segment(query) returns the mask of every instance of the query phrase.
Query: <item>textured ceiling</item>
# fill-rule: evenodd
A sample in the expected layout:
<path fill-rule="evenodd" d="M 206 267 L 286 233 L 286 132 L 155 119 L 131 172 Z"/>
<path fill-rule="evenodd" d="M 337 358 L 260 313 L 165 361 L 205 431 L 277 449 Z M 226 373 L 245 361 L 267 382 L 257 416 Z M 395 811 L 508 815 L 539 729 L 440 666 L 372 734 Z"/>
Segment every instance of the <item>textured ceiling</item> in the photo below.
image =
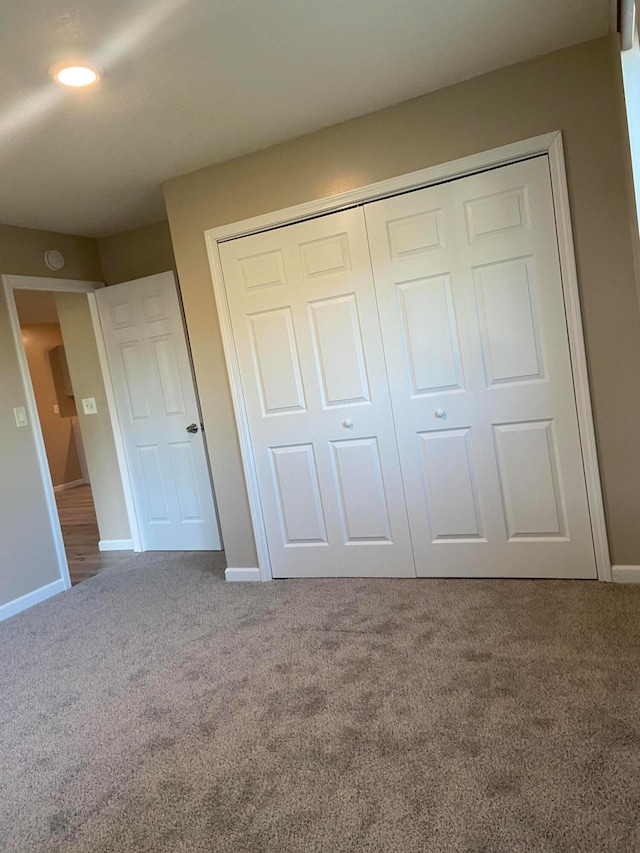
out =
<path fill-rule="evenodd" d="M 2 0 L 0 39 L 0 222 L 100 237 L 164 218 L 161 184 L 165 179 L 264 147 L 559 48 L 604 35 L 609 30 L 610 0 L 329 0 L 108 0 Z M 49 80 L 48 67 L 65 58 L 86 58 L 104 67 L 103 80 L 90 91 L 64 91 Z"/>

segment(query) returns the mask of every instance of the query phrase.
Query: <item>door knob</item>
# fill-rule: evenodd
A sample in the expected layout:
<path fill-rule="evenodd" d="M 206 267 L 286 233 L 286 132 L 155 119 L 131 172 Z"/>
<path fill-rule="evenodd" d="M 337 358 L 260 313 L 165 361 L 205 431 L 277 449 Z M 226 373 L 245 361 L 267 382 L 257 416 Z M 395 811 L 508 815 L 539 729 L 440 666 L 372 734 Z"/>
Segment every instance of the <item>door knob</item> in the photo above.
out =
<path fill-rule="evenodd" d="M 443 409 L 437 409 L 434 414 L 435 417 L 441 419 L 446 419 L 447 415 L 446 411 Z"/>
<path fill-rule="evenodd" d="M 354 424 L 352 420 L 350 419 L 346 419 L 342 424 L 345 429 L 349 429 L 350 430 L 354 428 Z"/>
<path fill-rule="evenodd" d="M 186 427 L 186 431 L 189 433 L 193 434 L 198 432 L 198 425 L 195 423 L 193 423 Z"/>

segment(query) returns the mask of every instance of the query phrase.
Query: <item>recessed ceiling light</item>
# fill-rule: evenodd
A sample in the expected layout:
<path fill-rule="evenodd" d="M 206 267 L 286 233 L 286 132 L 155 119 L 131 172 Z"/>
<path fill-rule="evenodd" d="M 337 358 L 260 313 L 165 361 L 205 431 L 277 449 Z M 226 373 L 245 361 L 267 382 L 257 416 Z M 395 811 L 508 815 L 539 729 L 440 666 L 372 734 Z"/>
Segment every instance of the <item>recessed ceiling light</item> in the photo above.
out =
<path fill-rule="evenodd" d="M 59 83 L 65 86 L 75 88 L 80 88 L 90 86 L 98 80 L 100 76 L 97 67 L 84 63 L 83 64 L 75 63 L 73 64 L 66 64 L 56 67 L 53 72 L 54 79 Z"/>

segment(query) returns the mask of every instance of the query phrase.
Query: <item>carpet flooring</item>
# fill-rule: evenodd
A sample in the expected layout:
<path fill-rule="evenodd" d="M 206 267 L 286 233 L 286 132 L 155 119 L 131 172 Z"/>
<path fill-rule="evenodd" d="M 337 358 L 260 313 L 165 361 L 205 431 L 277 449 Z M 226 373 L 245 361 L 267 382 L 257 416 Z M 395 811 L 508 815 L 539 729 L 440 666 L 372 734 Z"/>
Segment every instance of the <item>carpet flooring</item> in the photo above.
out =
<path fill-rule="evenodd" d="M 9 851 L 224 853 L 450 851 L 463 852 L 640 851 L 640 588 L 567 581 L 365 580 L 278 581 L 271 584 L 225 584 L 219 554 L 148 554 L 137 556 L 0 625 L 0 850 Z"/>

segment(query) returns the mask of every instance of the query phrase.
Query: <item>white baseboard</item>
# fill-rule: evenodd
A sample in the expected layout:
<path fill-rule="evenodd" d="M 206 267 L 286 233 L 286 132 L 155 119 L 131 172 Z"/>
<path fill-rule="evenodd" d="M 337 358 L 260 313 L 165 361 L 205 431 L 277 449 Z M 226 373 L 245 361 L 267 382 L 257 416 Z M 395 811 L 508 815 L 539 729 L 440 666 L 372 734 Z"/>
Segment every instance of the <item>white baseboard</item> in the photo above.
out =
<path fill-rule="evenodd" d="M 0 608 L 0 621 L 8 618 L 65 590 L 65 582 L 61 579 L 60 579 L 37 589 L 3 605 Z"/>
<path fill-rule="evenodd" d="M 113 539 L 111 540 L 100 540 L 98 543 L 98 547 L 100 551 L 110 551 L 133 550 L 133 539 Z"/>
<path fill-rule="evenodd" d="M 225 570 L 225 579 L 232 582 L 257 581 L 261 580 L 259 568 L 232 568 L 230 567 Z"/>
<path fill-rule="evenodd" d="M 640 566 L 624 565 L 617 566 L 615 564 L 612 568 L 612 578 L 613 582 L 622 583 L 640 583 Z"/>
<path fill-rule="evenodd" d="M 79 480 L 72 481 L 58 485 L 53 487 L 54 493 L 57 493 L 66 490 L 72 489 L 81 485 L 87 484 L 84 479 L 77 479 Z"/>

